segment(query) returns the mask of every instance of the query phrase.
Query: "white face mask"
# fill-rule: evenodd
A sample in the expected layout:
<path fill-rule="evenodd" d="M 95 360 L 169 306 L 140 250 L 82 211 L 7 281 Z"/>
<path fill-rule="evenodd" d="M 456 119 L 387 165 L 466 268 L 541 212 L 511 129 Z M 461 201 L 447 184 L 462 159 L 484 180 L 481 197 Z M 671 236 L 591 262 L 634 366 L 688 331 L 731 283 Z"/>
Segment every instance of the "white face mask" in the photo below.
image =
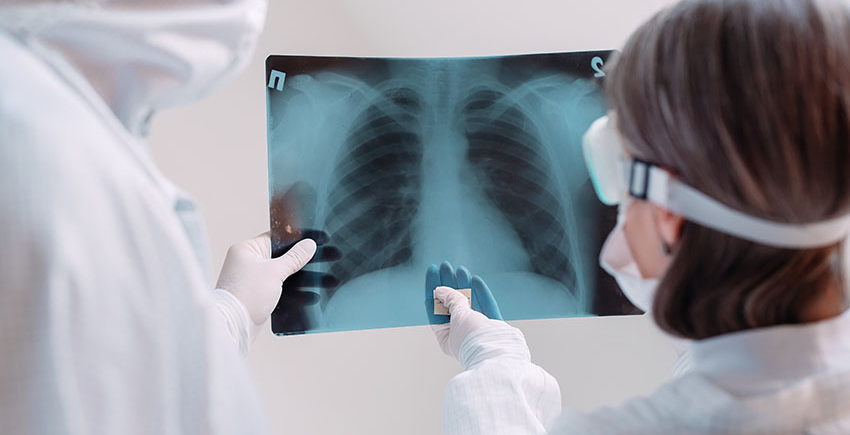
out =
<path fill-rule="evenodd" d="M 628 206 L 628 200 L 620 205 L 617 224 L 604 243 L 600 257 L 600 265 L 608 273 L 614 277 L 620 288 L 631 303 L 645 312 L 649 312 L 653 302 L 659 279 L 643 277 L 627 243 L 623 229 L 625 221 L 625 211 Z"/>
<path fill-rule="evenodd" d="M 651 310 L 659 282 L 659 278 L 649 278 L 643 277 L 628 245 L 623 228 L 626 218 L 625 212 L 630 202 L 627 200 L 620 204 L 617 224 L 604 243 L 600 257 L 600 265 L 608 273 L 614 277 L 623 293 L 633 305 L 651 315 Z M 680 357 L 689 347 L 691 340 L 684 339 L 671 336 L 671 345 Z"/>

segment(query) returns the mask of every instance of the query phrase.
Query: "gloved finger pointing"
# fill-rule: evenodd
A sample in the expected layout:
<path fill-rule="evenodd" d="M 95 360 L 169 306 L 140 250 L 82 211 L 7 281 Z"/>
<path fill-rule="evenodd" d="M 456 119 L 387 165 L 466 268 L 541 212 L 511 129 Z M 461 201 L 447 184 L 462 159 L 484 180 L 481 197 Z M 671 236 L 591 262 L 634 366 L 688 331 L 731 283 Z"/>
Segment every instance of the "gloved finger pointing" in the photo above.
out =
<path fill-rule="evenodd" d="M 313 240 L 309 239 L 304 239 L 296 244 L 282 256 L 271 261 L 275 262 L 278 267 L 278 272 L 281 282 L 305 266 L 316 252 L 317 246 Z"/>
<path fill-rule="evenodd" d="M 436 288 L 434 295 L 448 310 L 451 316 L 456 316 L 462 312 L 470 309 L 468 299 L 461 293 L 447 286 L 440 286 Z"/>

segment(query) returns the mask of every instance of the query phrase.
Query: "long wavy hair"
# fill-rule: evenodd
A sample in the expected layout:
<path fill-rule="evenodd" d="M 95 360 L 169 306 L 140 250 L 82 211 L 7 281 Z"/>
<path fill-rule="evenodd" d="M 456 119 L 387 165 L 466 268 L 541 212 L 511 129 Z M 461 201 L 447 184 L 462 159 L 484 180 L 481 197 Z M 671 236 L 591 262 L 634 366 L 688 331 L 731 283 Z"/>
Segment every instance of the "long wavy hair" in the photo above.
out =
<path fill-rule="evenodd" d="M 626 139 L 631 154 L 669 169 L 681 180 L 729 206 L 755 216 L 783 222 L 803 223 L 823 220 L 847 212 L 850 205 L 850 3 L 839 0 L 687 0 L 659 13 L 634 33 L 609 72 L 605 89 L 610 106 L 618 112 L 619 128 Z M 686 221 L 654 300 L 653 315 L 662 330 L 695 340 L 752 328 L 801 322 L 801 310 L 832 285 L 845 289 L 844 243 L 813 249 L 782 249 L 756 244 Z"/>

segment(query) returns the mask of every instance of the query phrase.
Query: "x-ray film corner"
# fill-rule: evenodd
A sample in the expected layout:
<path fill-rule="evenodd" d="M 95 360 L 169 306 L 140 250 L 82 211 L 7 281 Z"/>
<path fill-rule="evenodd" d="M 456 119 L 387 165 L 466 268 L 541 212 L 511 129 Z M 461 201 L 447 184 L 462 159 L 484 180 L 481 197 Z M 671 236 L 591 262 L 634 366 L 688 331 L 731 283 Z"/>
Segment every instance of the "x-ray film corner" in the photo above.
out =
<path fill-rule="evenodd" d="M 610 51 L 475 58 L 405 59 L 269 56 L 267 82 L 270 194 L 273 243 L 279 251 L 293 242 L 300 230 L 313 227 L 329 234 L 328 244 L 343 253 L 338 261 L 312 263 L 305 269 L 317 276 L 333 276 L 333 287 L 314 281 L 298 292 L 285 292 L 273 316 L 273 332 L 283 334 L 408 326 L 428 323 L 428 310 L 424 305 L 424 274 L 428 265 L 446 260 L 466 266 L 487 281 L 506 320 L 635 313 L 614 284 L 596 264 L 603 237 L 613 224 L 615 211 L 596 202 L 581 154 L 580 138 L 591 122 L 606 111 L 601 91 L 602 67 Z"/>

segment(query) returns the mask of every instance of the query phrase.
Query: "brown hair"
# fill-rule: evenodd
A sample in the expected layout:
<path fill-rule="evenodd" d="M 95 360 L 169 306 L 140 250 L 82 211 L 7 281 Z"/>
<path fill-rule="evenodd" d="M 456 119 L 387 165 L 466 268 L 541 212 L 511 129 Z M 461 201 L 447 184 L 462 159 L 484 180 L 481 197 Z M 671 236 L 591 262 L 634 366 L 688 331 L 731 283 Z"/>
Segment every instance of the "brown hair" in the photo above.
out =
<path fill-rule="evenodd" d="M 617 111 L 619 127 L 633 155 L 664 167 L 688 184 L 736 210 L 775 221 L 801 223 L 818 221 L 846 212 L 850 203 L 850 6 L 840 0 L 695 0 L 682 2 L 656 15 L 633 34 L 609 73 L 605 89 L 611 108 Z M 801 309 L 832 285 L 844 289 L 842 244 L 813 249 L 782 249 L 756 244 L 686 221 L 668 267 L 660 283 L 652 310 L 657 324 L 672 334 L 697 339 L 758 327 L 800 322 Z"/>

